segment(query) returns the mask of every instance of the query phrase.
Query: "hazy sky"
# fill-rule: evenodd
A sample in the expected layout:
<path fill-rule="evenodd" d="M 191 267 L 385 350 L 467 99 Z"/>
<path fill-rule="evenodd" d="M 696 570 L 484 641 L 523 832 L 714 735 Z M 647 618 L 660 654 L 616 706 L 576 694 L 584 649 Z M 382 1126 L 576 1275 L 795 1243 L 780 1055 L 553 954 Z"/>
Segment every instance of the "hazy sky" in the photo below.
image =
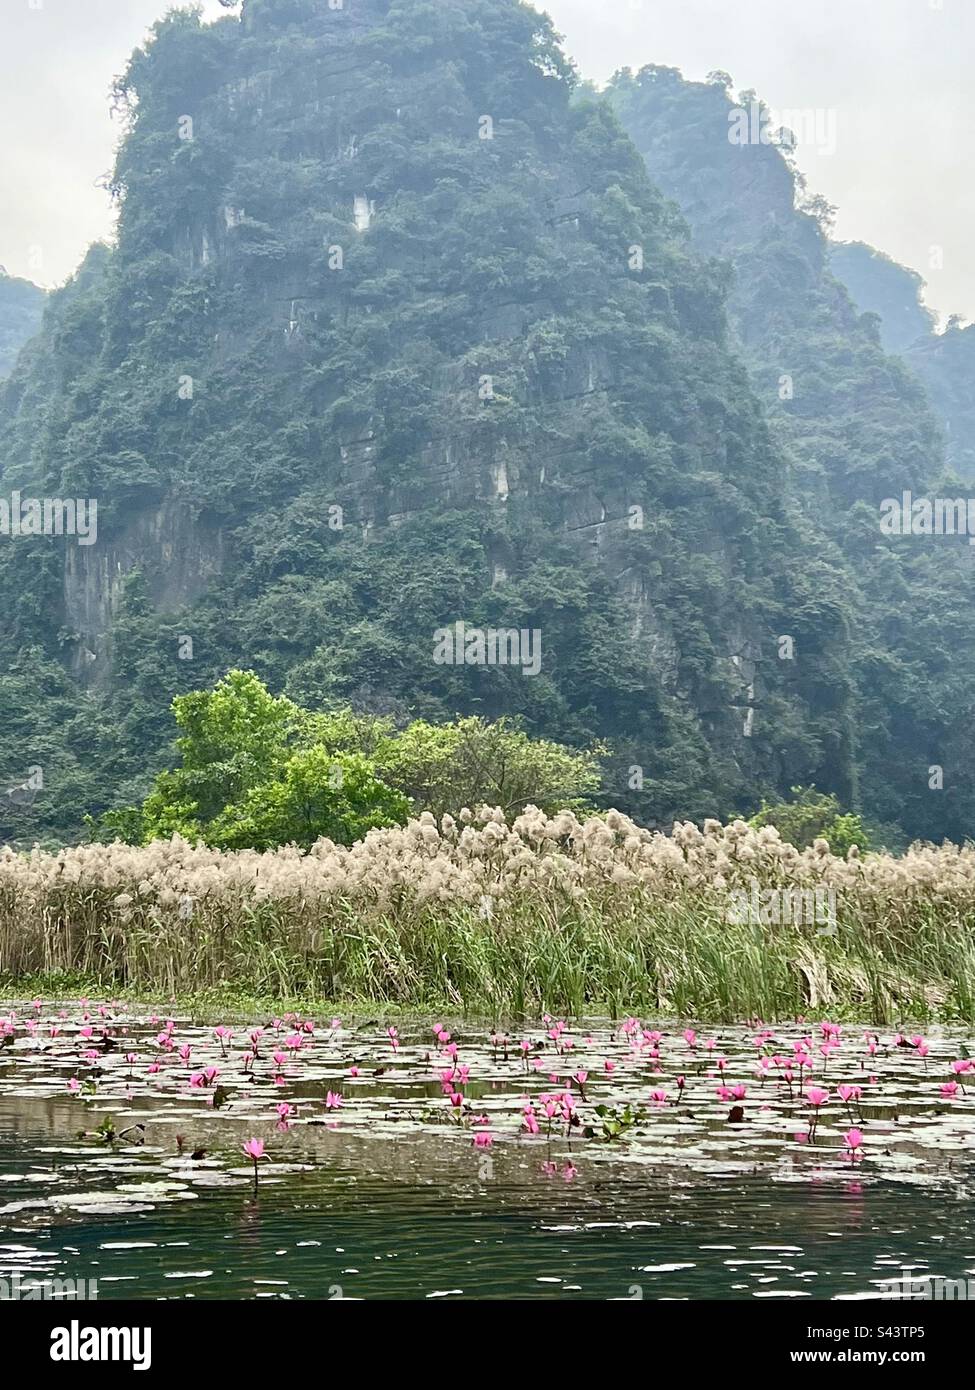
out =
<path fill-rule="evenodd" d="M 975 318 L 975 184 L 970 171 L 975 118 L 975 0 L 548 0 L 547 8 L 584 76 L 601 81 L 619 66 L 654 62 L 678 67 L 690 78 L 700 78 L 716 67 L 731 73 L 737 89 L 754 88 L 773 109 L 818 113 L 821 133 L 835 127 L 835 138 L 800 146 L 799 161 L 813 190 L 838 206 L 837 236 L 866 240 L 923 274 L 933 308 Z M 0 258 L 8 271 L 46 285 L 59 284 L 73 271 L 89 243 L 112 232 L 112 206 L 99 181 L 111 166 L 118 127 L 110 120 L 107 90 L 150 23 L 171 7 L 166 0 L 0 0 Z M 224 13 L 214 0 L 204 0 L 207 15 Z"/>

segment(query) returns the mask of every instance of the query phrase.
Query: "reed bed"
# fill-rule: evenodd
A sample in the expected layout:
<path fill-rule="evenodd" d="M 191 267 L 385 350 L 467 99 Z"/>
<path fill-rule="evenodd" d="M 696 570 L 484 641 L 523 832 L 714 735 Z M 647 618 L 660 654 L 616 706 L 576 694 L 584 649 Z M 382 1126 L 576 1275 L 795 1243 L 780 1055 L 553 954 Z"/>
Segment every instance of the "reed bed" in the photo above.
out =
<path fill-rule="evenodd" d="M 500 810 L 487 807 L 436 822 L 429 813 L 401 828 L 373 831 L 350 849 L 322 840 L 308 850 L 222 852 L 176 838 L 143 846 L 89 844 L 51 852 L 0 852 L 0 971 L 9 980 L 44 974 L 81 974 L 105 987 L 177 995 L 230 986 L 270 995 L 365 1000 L 416 1008 L 448 1006 L 483 1016 L 633 1011 L 716 1020 L 793 1018 L 815 1009 L 885 1024 L 909 1018 L 975 1021 L 975 847 L 916 845 L 903 857 L 875 854 L 833 856 L 824 840 L 802 851 L 782 841 L 773 827 L 678 823 L 669 835 L 647 831 L 616 811 L 581 821 L 570 811 L 551 817 L 531 806 L 509 824 Z M 741 921 L 728 904 L 757 884 L 761 890 L 819 890 L 833 894 L 836 930 L 827 935 L 816 921 Z"/>

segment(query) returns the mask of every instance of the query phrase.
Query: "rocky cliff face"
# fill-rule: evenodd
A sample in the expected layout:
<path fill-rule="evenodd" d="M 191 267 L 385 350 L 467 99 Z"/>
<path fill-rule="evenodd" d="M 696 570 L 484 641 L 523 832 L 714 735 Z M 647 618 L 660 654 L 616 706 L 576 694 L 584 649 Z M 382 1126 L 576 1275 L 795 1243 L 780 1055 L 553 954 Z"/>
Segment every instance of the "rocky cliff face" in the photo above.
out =
<path fill-rule="evenodd" d="M 221 530 L 205 525 L 191 510 L 166 497 L 155 507 L 135 508 L 102 542 L 87 546 L 68 545 L 64 552 L 64 621 L 73 634 L 72 671 L 81 682 L 105 684 L 112 682 L 111 635 L 114 621 L 124 602 L 126 576 L 146 572 L 147 592 L 154 611 L 163 616 L 177 614 L 203 596 L 223 568 L 224 546 Z"/>

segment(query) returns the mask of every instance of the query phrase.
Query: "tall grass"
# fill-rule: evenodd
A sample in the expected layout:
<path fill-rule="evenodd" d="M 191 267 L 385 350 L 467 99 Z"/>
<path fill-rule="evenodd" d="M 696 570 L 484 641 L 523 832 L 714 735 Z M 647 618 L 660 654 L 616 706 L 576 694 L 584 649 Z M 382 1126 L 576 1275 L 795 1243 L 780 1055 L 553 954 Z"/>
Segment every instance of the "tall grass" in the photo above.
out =
<path fill-rule="evenodd" d="M 417 822 L 403 830 L 375 832 L 349 851 L 323 841 L 311 851 L 223 854 L 177 840 L 141 848 L 91 845 L 52 854 L 0 855 L 0 971 L 8 978 L 60 973 L 81 974 L 111 988 L 177 995 L 230 985 L 262 995 L 366 1000 L 420 1009 L 442 1007 L 501 1018 L 541 1012 L 667 1014 L 714 1020 L 789 1018 L 817 1009 L 882 1025 L 910 1018 L 975 1020 L 975 856 L 969 849 L 918 847 L 901 859 L 870 855 L 837 860 L 821 845 L 800 854 L 769 829 L 756 833 L 744 825 L 677 826 L 670 837 L 643 831 L 616 813 L 581 824 L 567 812 L 551 820 L 532 810 L 508 828 L 498 812 L 485 812 L 470 824 Z M 734 920 L 728 893 L 754 879 L 765 887 L 816 885 L 836 892 L 836 934 L 823 934 L 817 922 L 776 924 Z"/>

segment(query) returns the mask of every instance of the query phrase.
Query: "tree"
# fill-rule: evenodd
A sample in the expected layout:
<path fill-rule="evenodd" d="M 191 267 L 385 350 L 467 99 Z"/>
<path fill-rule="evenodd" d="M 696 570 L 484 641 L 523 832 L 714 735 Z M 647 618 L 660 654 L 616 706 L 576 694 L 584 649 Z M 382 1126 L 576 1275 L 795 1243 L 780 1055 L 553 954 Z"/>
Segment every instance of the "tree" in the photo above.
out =
<path fill-rule="evenodd" d="M 143 808 L 145 839 L 150 839 L 175 833 L 199 834 L 202 827 L 282 771 L 299 733 L 303 712 L 286 697 L 273 697 L 254 673 L 233 670 L 210 691 L 200 691 L 176 697 L 172 705 L 177 725 L 184 733 L 176 742 L 183 763 L 179 769 L 161 774 Z"/>
<path fill-rule="evenodd" d="M 404 823 L 412 811 L 453 812 L 490 803 L 511 812 L 532 802 L 550 811 L 582 805 L 585 797 L 598 791 L 600 747 L 581 752 L 529 736 L 509 719 L 491 723 L 474 717 L 439 726 L 419 719 L 398 733 L 391 720 L 359 714 L 348 708 L 322 712 L 307 711 L 286 697 L 272 695 L 254 672 L 233 670 L 211 690 L 175 697 L 172 708 L 182 736 L 176 741 L 182 766 L 160 773 L 142 806 L 113 810 L 101 818 L 100 836 L 145 842 L 177 834 L 224 849 L 268 849 L 289 842 L 307 847 L 324 837 L 347 845 L 363 837 L 370 829 Z"/>
<path fill-rule="evenodd" d="M 752 818 L 750 823 L 756 828 L 771 825 L 777 829 L 782 839 L 801 849 L 809 846 L 819 837 L 827 841 L 833 854 L 844 857 L 852 844 L 863 850 L 869 849 L 869 839 L 860 817 L 843 811 L 835 796 L 818 793 L 814 787 L 792 787 L 792 801 L 773 804 L 763 802 L 761 811 Z"/>
<path fill-rule="evenodd" d="M 507 717 L 491 723 L 477 717 L 467 717 L 443 726 L 417 720 L 377 749 L 376 760 L 386 780 L 406 793 L 416 811 L 428 810 L 436 816 L 486 804 L 499 806 L 507 812 L 518 811 L 531 802 L 548 811 L 579 807 L 600 788 L 598 756 L 602 749 L 576 751 L 550 741 L 532 739 Z"/>
<path fill-rule="evenodd" d="M 380 780 L 368 760 L 359 754 L 333 754 L 321 745 L 294 752 L 278 776 L 251 789 L 240 805 L 229 807 L 207 827 L 207 843 L 226 849 L 254 848 L 262 850 L 288 843 L 308 846 L 323 837 L 348 845 L 360 839 L 372 828 L 402 824 L 410 811 L 406 797 Z"/>

